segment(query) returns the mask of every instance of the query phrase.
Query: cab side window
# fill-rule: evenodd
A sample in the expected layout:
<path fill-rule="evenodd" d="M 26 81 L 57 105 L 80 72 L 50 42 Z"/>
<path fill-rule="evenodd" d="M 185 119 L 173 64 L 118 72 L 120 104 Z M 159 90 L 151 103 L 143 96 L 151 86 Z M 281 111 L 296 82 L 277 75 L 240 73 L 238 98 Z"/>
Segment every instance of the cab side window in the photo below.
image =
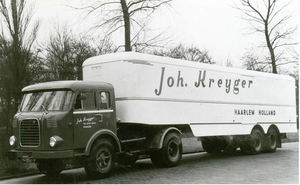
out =
<path fill-rule="evenodd" d="M 111 108 L 110 101 L 110 97 L 109 92 L 100 92 L 99 95 L 100 96 L 99 99 L 100 102 L 99 103 L 100 106 L 99 106 L 101 110 L 104 109 L 109 109 Z"/>
<path fill-rule="evenodd" d="M 93 92 L 81 92 L 83 93 L 79 93 L 76 98 L 75 107 L 76 110 L 92 110 L 96 109 L 95 93 Z"/>

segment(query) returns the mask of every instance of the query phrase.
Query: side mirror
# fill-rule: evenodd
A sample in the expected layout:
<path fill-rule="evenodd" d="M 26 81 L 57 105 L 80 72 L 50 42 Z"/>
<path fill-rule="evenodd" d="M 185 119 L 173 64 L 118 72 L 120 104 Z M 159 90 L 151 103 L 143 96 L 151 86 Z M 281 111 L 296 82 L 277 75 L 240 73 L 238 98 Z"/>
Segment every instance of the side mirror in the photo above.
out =
<path fill-rule="evenodd" d="M 21 105 L 21 100 L 17 100 L 17 103 L 18 111 L 20 111 Z"/>

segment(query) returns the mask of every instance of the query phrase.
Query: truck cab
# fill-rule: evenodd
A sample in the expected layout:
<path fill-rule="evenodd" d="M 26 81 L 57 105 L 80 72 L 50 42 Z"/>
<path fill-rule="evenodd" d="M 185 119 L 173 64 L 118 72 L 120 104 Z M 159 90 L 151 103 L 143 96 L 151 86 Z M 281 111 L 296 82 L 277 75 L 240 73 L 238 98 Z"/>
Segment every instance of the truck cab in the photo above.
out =
<path fill-rule="evenodd" d="M 116 135 L 116 118 L 114 98 L 114 90 L 113 86 L 107 83 L 95 82 L 71 81 L 55 81 L 27 86 L 22 90 L 23 98 L 19 110 L 14 117 L 13 124 L 13 135 L 10 139 L 10 143 L 13 148 L 11 152 L 15 157 L 22 158 L 29 157 L 35 159 L 38 168 L 44 173 L 55 174 L 59 173 L 63 169 L 65 165 L 61 159 L 66 159 L 78 156 L 90 155 L 92 145 L 97 138 L 102 135 L 112 141 L 114 147 L 119 150 L 119 142 Z"/>

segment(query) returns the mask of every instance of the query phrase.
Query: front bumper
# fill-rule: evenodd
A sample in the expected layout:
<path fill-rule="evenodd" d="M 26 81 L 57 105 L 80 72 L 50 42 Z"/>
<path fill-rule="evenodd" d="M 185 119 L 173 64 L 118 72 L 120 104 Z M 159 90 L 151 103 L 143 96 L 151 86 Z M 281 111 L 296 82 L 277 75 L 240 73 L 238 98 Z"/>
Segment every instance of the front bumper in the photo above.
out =
<path fill-rule="evenodd" d="M 74 152 L 73 150 L 55 151 L 24 151 L 13 149 L 8 152 L 8 158 L 12 160 L 18 158 L 24 158 L 41 159 L 54 159 L 65 158 L 69 158 L 74 157 Z"/>

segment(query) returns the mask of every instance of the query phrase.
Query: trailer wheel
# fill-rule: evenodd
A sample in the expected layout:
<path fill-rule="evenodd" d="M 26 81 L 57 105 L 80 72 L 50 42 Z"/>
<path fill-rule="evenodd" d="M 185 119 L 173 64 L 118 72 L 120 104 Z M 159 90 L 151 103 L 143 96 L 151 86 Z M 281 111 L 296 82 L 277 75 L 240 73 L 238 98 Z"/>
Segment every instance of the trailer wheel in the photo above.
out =
<path fill-rule="evenodd" d="M 182 157 L 182 144 L 180 135 L 176 133 L 170 132 L 172 133 L 167 134 L 163 142 L 163 146 L 161 150 L 160 150 L 162 162 L 163 167 L 173 167 L 178 165 Z"/>
<path fill-rule="evenodd" d="M 250 139 L 250 146 L 251 154 L 257 154 L 261 152 L 262 151 L 263 141 L 263 134 L 259 129 L 255 129 L 251 132 Z"/>
<path fill-rule="evenodd" d="M 35 163 L 39 171 L 47 176 L 49 176 L 51 177 L 59 175 L 65 168 L 66 164 L 61 161 L 63 160 L 57 159 L 36 159 Z"/>
<path fill-rule="evenodd" d="M 267 144 L 268 142 L 267 148 L 267 152 L 275 152 L 277 150 L 278 142 L 278 134 L 276 129 L 272 127 L 268 130 L 267 135 L 267 142 L 268 140 Z"/>
<path fill-rule="evenodd" d="M 88 158 L 87 162 L 84 166 L 86 173 L 92 178 L 105 178 L 109 176 L 114 169 L 116 158 L 115 150 L 110 140 L 103 138 L 98 141 L 95 144 L 92 148 L 91 154 Z"/>
<path fill-rule="evenodd" d="M 260 129 L 254 128 L 251 133 L 248 140 L 246 141 L 240 146 L 242 153 L 251 154 L 253 154 L 252 155 L 261 153 L 263 146 L 263 134 Z"/>

